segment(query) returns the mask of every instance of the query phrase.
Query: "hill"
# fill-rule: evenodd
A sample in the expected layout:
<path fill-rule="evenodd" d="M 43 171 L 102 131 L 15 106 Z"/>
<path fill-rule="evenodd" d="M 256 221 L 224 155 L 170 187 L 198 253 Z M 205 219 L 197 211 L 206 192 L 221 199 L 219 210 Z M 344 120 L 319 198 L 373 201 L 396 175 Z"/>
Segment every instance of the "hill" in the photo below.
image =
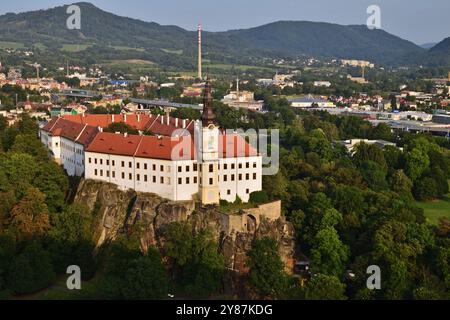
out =
<path fill-rule="evenodd" d="M 450 66 L 450 37 L 448 37 L 440 42 L 430 49 L 429 48 L 428 54 L 427 61 L 429 65 L 438 66 Z"/>
<path fill-rule="evenodd" d="M 66 5 L 50 9 L 17 14 L 9 13 L 0 17 L 0 42 L 10 45 L 30 47 L 44 51 L 59 51 L 73 60 L 87 61 L 91 63 L 115 60 L 137 59 L 151 61 L 161 65 L 195 69 L 196 43 L 196 32 L 188 31 L 176 26 L 166 26 L 115 15 L 104 11 L 89 3 L 83 2 L 77 4 L 82 9 L 82 30 L 67 30 L 66 25 Z M 205 58 L 217 63 L 255 63 L 255 57 L 291 57 L 303 55 L 321 57 L 365 59 L 379 64 L 396 65 L 415 64 L 427 54 L 426 50 L 412 43 L 381 30 L 369 30 L 366 26 L 358 25 L 345 26 L 336 24 L 301 21 L 281 21 L 249 29 L 235 30 L 223 32 L 204 32 Z"/>

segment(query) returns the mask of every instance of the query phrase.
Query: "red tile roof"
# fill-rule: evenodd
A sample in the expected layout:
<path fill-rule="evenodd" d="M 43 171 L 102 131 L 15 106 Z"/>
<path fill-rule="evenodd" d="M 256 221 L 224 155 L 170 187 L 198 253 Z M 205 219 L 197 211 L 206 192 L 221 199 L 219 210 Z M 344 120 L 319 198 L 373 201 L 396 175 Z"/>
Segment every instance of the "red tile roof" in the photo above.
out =
<path fill-rule="evenodd" d="M 192 138 L 187 136 L 173 138 L 169 137 L 143 136 L 117 134 L 101 132 L 97 134 L 95 138 L 86 150 L 88 152 L 145 158 L 167 160 L 193 160 L 197 158 L 196 153 L 196 149 Z M 253 148 L 241 137 L 237 135 L 222 135 L 219 141 L 219 156 L 222 158 L 228 158 L 258 156 L 257 151 Z"/>
<path fill-rule="evenodd" d="M 53 136 L 60 136 L 76 142 L 86 146 L 92 141 L 95 136 L 99 131 L 97 127 L 87 126 L 89 125 L 74 122 L 67 120 L 63 118 L 54 118 L 42 129 L 47 132 Z"/>
<path fill-rule="evenodd" d="M 138 129 L 163 136 L 164 137 L 128 135 L 100 132 L 99 127 L 106 127 L 112 123 L 112 115 L 69 115 L 64 117 L 54 118 L 42 129 L 53 136 L 61 136 L 84 145 L 87 151 L 99 153 L 157 159 L 174 160 L 181 160 L 196 159 L 196 151 L 192 136 L 181 133 L 177 137 L 171 138 L 173 132 L 182 128 L 184 120 L 171 118 L 166 116 L 132 115 L 126 115 L 126 123 Z M 219 157 L 226 158 L 257 156 L 258 152 L 240 136 L 236 134 L 220 134 L 219 145 Z M 195 121 L 186 120 L 187 131 L 194 133 Z M 120 122 L 125 121 L 125 115 L 114 115 L 114 122 Z"/>
<path fill-rule="evenodd" d="M 165 116 L 157 115 L 136 114 L 116 115 L 98 115 L 89 114 L 85 115 L 67 115 L 62 117 L 65 119 L 74 122 L 98 127 L 105 128 L 114 123 L 125 123 L 137 130 L 145 132 L 150 132 L 157 135 L 171 136 L 175 130 L 183 130 L 183 120 Z M 194 121 L 190 120 L 186 120 L 186 130 L 192 134 L 194 130 Z"/>

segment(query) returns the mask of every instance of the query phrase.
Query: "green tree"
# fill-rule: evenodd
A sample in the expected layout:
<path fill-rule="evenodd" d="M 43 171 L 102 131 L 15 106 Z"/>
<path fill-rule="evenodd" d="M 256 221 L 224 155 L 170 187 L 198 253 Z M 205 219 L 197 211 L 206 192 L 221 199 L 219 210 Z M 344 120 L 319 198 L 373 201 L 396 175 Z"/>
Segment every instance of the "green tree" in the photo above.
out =
<path fill-rule="evenodd" d="M 414 182 L 426 171 L 429 166 L 430 162 L 429 158 L 426 152 L 418 148 L 414 148 L 414 149 L 406 154 L 406 173 L 410 178 Z"/>
<path fill-rule="evenodd" d="M 162 299 L 166 297 L 168 293 L 168 284 L 167 273 L 163 264 L 159 253 L 153 248 L 151 248 L 146 255 L 131 261 L 124 273 L 122 292 L 125 299 Z"/>
<path fill-rule="evenodd" d="M 317 274 L 308 282 L 304 290 L 304 298 L 307 300 L 346 300 L 347 298 L 345 295 L 345 284 L 341 283 L 338 277 L 321 274 Z"/>
<path fill-rule="evenodd" d="M 284 272 L 284 265 L 278 252 L 278 246 L 275 240 L 267 237 L 259 240 L 256 240 L 248 254 L 248 265 L 250 269 L 250 283 L 261 296 L 274 298 L 282 296 L 287 288 L 287 278 Z"/>
<path fill-rule="evenodd" d="M 413 185 L 411 181 L 408 177 L 404 172 L 403 170 L 396 170 L 390 179 L 390 182 L 391 190 L 408 199 L 412 198 L 411 190 Z"/>
<path fill-rule="evenodd" d="M 49 215 L 47 207 L 45 203 L 45 197 L 37 188 L 29 188 L 25 196 L 13 208 L 11 214 L 11 221 L 10 226 L 16 233 L 19 239 L 27 238 L 40 237 L 44 236 L 49 231 L 50 227 Z"/>
<path fill-rule="evenodd" d="M 49 286 L 54 281 L 55 275 L 51 262 L 51 258 L 47 251 L 44 250 L 39 243 L 32 243 L 26 247 L 22 253 L 14 257 L 9 267 L 8 274 L 8 285 L 15 294 L 24 294 L 36 292 Z"/>
<path fill-rule="evenodd" d="M 314 240 L 311 251 L 312 269 L 319 273 L 341 277 L 344 273 L 346 264 L 349 257 L 349 248 L 340 241 L 337 231 L 332 227 L 326 227 L 318 232 Z"/>
<path fill-rule="evenodd" d="M 66 193 L 68 192 L 69 188 L 69 182 L 67 176 L 59 165 L 52 161 L 48 161 L 40 164 L 33 182 L 33 185 L 39 189 L 45 196 L 46 203 L 50 212 L 55 213 L 61 211 L 65 204 Z"/>

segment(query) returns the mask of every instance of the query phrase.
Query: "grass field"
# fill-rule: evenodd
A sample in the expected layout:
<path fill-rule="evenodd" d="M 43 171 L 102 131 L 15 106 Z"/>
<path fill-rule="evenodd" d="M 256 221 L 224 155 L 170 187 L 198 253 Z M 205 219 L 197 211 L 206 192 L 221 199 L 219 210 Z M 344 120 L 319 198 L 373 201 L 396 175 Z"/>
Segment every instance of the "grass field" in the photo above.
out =
<path fill-rule="evenodd" d="M 444 217 L 450 218 L 450 194 L 449 194 L 443 198 L 445 199 L 426 202 L 417 202 L 416 205 L 421 208 L 424 209 L 425 215 L 429 223 L 434 225 L 438 225 L 439 218 Z"/>
<path fill-rule="evenodd" d="M 174 54 L 181 55 L 183 54 L 183 50 L 176 50 L 166 49 L 162 49 L 162 51 L 165 51 L 163 52 Z"/>
<path fill-rule="evenodd" d="M 24 44 L 23 43 L 15 42 L 0 41 L 0 49 L 15 49 L 24 48 Z"/>
<path fill-rule="evenodd" d="M 139 48 L 123 46 L 111 46 L 111 48 L 113 48 L 117 50 L 124 51 L 130 51 L 130 50 L 132 51 L 145 52 L 145 49 L 143 48 Z"/>
<path fill-rule="evenodd" d="M 83 51 L 92 46 L 88 44 L 64 44 L 61 50 L 63 51 L 70 52 L 78 52 Z"/>
<path fill-rule="evenodd" d="M 439 200 L 424 202 L 416 202 L 416 205 L 424 210 L 426 218 L 430 224 L 437 225 L 440 218 L 442 217 L 446 217 L 450 219 L 450 194 L 447 194 L 443 199 Z M 450 179 L 449 182 L 450 184 Z"/>

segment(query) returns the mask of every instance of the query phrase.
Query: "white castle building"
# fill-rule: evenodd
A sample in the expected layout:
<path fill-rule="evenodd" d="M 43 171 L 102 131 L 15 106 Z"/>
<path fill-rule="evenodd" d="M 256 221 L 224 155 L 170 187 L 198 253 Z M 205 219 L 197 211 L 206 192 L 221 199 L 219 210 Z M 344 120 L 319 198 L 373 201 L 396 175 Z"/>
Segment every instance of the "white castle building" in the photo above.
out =
<path fill-rule="evenodd" d="M 66 116 L 53 119 L 39 131 L 42 143 L 46 145 L 55 161 L 62 165 L 70 176 L 83 176 L 87 179 L 102 181 L 114 184 L 123 190 L 133 189 L 139 192 L 153 193 L 170 200 L 177 201 L 197 200 L 205 204 L 218 204 L 220 199 L 234 202 L 238 196 L 246 203 L 253 192 L 262 190 L 262 156 L 238 134 L 223 134 L 216 124 L 212 103 L 211 88 L 208 82 L 205 88 L 203 113 L 201 121 L 191 121 L 158 115 L 90 115 Z M 102 132 L 109 124 L 123 122 L 139 131 L 141 135 L 134 135 Z"/>

